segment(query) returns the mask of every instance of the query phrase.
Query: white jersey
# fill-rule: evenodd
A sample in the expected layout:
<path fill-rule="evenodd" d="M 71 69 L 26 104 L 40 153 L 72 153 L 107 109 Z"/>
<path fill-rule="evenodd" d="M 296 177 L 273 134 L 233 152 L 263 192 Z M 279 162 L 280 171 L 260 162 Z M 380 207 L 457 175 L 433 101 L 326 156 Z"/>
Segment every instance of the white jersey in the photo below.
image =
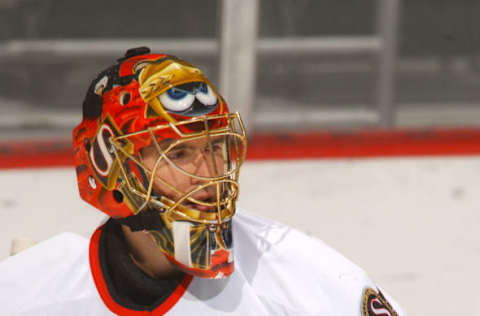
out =
<path fill-rule="evenodd" d="M 82 315 L 206 315 L 319 315 L 326 316 L 405 315 L 392 299 L 382 294 L 362 270 L 322 242 L 287 226 L 254 217 L 238 211 L 233 221 L 235 268 L 234 273 L 226 279 L 218 280 L 186 277 L 165 302 L 152 311 L 133 311 L 119 305 L 110 297 L 104 284 L 92 276 L 92 259 L 93 254 L 88 239 L 70 233 L 60 234 L 0 263 L 0 303 L 2 315 Z"/>

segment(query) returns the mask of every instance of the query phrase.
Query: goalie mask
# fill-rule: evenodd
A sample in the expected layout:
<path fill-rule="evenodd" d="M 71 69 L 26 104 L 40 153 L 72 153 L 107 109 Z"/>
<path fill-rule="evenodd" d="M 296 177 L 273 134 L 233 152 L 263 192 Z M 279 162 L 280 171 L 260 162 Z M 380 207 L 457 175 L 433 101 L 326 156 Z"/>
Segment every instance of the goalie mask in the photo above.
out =
<path fill-rule="evenodd" d="M 147 231 L 165 256 L 187 273 L 202 277 L 219 278 L 233 273 L 232 236 L 232 219 L 238 194 L 238 182 L 239 170 L 245 157 L 246 141 L 244 126 L 238 113 L 229 113 L 226 103 L 199 69 L 175 57 L 167 55 L 149 54 L 148 48 L 136 48 L 128 51 L 125 57 L 99 75 L 90 86 L 83 105 L 83 120 L 73 131 L 76 172 L 81 197 L 95 207 L 136 231 Z"/>

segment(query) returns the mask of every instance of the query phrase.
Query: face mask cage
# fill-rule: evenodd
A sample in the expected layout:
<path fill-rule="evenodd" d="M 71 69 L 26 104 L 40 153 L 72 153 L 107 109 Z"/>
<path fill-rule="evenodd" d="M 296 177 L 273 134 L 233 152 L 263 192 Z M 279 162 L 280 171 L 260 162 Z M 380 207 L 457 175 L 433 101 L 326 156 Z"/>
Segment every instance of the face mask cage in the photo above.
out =
<path fill-rule="evenodd" d="M 246 136 L 243 123 L 238 112 L 220 115 L 196 117 L 190 120 L 149 127 L 141 131 L 116 137 L 111 139 L 124 187 L 128 194 L 133 194 L 138 201 L 135 214 L 147 208 L 156 209 L 173 221 L 188 221 L 203 224 L 221 224 L 229 220 L 234 214 L 239 189 L 238 180 L 240 169 L 246 155 Z M 133 162 L 143 171 L 144 177 L 136 176 L 127 165 L 128 161 Z"/>

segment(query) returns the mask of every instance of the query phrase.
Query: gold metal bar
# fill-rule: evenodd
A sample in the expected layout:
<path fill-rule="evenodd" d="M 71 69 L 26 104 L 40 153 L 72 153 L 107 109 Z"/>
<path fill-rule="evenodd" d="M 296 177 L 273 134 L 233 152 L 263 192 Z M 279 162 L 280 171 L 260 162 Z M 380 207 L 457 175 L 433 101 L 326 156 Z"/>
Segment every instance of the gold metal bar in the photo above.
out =
<path fill-rule="evenodd" d="M 217 218 L 219 226 L 222 222 L 221 214 L 220 203 L 220 183 L 218 183 L 216 184 L 217 202 L 217 208 L 218 218 Z"/>
<path fill-rule="evenodd" d="M 203 120 L 206 133 L 208 145 L 209 146 L 210 154 L 215 173 L 215 175 L 218 179 L 219 175 L 218 169 L 217 167 L 216 160 L 214 156 L 213 147 L 209 131 L 207 120 Z M 208 165 L 207 166 L 208 168 Z"/>
<path fill-rule="evenodd" d="M 233 207 L 239 191 L 238 182 L 240 168 L 246 156 L 246 135 L 243 123 L 238 113 L 232 113 L 218 115 L 197 117 L 189 120 L 150 127 L 144 130 L 112 138 L 111 142 L 119 150 L 115 152 L 115 157 L 120 167 L 121 173 L 129 190 L 136 195 L 145 199 L 145 203 L 140 207 L 139 211 L 145 207 L 149 202 L 154 200 L 167 208 L 169 213 L 182 219 L 205 224 L 219 224 L 231 218 L 235 212 Z M 181 168 L 168 158 L 167 153 L 180 143 L 207 137 L 210 155 L 215 173 L 215 177 L 204 177 L 193 174 Z M 147 134 L 151 137 L 159 155 L 152 170 L 146 167 L 140 158 L 129 153 L 132 148 L 119 141 L 127 138 Z M 205 182 L 189 192 L 183 192 L 157 175 L 159 167 L 163 160 L 170 166 L 184 175 L 201 180 Z M 125 167 L 122 163 L 123 155 L 131 159 L 149 175 L 148 191 L 144 193 L 144 185 L 139 186 L 140 191 L 136 188 L 140 183 L 133 184 L 127 172 Z M 224 159 L 224 174 L 220 176 L 213 149 L 212 136 L 225 136 Z M 168 145 L 166 150 L 162 150 L 154 132 L 169 128 L 181 137 Z M 158 181 L 172 190 L 181 197 L 175 202 L 164 196 L 157 197 L 152 195 L 153 191 L 154 181 Z M 216 201 L 212 202 L 198 201 L 192 197 L 196 192 L 214 184 L 216 188 Z M 216 206 L 217 210 L 213 218 L 211 213 L 185 207 L 182 203 L 187 200 L 198 205 L 211 206 Z M 200 132 L 183 133 L 179 127 L 196 122 L 203 122 L 205 129 Z M 211 130 L 208 125 L 208 121 L 219 119 L 225 119 L 227 123 L 226 127 Z M 233 148 L 231 148 L 229 137 L 233 138 Z M 231 158 L 232 149 L 235 156 L 235 162 Z M 239 147 L 243 145 L 243 151 Z"/>

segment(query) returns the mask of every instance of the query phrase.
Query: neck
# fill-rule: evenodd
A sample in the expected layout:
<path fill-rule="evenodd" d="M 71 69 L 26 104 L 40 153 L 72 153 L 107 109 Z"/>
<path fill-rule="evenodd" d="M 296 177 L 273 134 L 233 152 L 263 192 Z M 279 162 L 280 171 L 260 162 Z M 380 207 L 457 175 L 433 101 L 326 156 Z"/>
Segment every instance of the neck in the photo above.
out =
<path fill-rule="evenodd" d="M 130 256 L 137 267 L 151 277 L 161 279 L 172 278 L 177 276 L 182 273 L 175 264 L 168 260 L 161 250 L 157 246 L 154 240 L 147 231 L 137 231 L 133 232 L 128 226 L 122 224 L 122 230 L 129 249 Z"/>

